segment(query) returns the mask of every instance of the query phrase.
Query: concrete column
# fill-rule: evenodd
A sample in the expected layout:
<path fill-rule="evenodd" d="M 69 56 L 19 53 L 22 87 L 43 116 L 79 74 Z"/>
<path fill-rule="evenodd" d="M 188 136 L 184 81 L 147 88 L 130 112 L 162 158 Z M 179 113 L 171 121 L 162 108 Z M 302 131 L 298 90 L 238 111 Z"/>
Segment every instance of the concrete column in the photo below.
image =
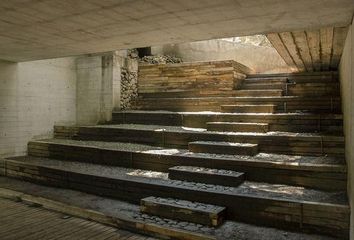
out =
<path fill-rule="evenodd" d="M 116 89 L 120 80 L 120 76 L 119 65 L 116 64 L 114 52 L 108 54 L 93 56 L 85 56 L 77 59 L 77 125 L 88 125 L 109 122 L 112 118 L 112 111 L 114 106 L 118 100 L 119 96 Z"/>

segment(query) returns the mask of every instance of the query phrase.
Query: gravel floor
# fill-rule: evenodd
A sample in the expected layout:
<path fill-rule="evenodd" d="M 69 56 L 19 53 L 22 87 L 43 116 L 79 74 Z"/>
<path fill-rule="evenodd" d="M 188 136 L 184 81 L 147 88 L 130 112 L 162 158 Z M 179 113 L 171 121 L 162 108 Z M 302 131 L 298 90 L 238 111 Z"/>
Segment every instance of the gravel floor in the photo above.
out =
<path fill-rule="evenodd" d="M 175 180 L 170 180 L 167 173 L 143 170 L 109 166 L 76 162 L 62 161 L 45 158 L 41 158 L 25 156 L 23 157 L 10 158 L 12 159 L 32 164 L 37 165 L 55 168 L 87 174 L 108 177 L 113 179 L 118 178 L 137 180 L 154 184 L 162 184 L 168 186 L 193 189 L 194 190 L 218 192 L 228 194 L 241 194 L 245 195 L 263 197 L 292 200 L 317 201 L 326 203 L 347 204 L 347 199 L 345 191 L 332 192 L 328 192 L 300 187 L 278 184 L 274 184 L 246 181 L 237 187 L 231 187 L 216 185 L 183 181 Z"/>
<path fill-rule="evenodd" d="M 139 213 L 139 206 L 121 201 L 102 197 L 71 190 L 48 187 L 34 184 L 4 177 L 0 177 L 0 188 L 5 188 L 61 202 L 75 206 L 101 212 L 108 216 L 125 217 L 151 223 L 159 224 L 164 226 L 213 235 L 218 239 L 223 240 L 227 239 L 248 240 L 332 240 L 336 239 L 326 236 L 305 234 L 286 231 L 273 228 L 263 227 L 232 221 L 227 221 L 218 228 L 212 228 L 197 224 L 179 221 Z"/>
<path fill-rule="evenodd" d="M 260 153 L 254 156 L 238 155 L 224 155 L 220 154 L 200 153 L 194 153 L 184 149 L 163 148 L 159 147 L 141 144 L 131 143 L 113 142 L 91 141 L 83 141 L 64 139 L 47 139 L 42 141 L 53 143 L 64 144 L 71 144 L 81 146 L 85 146 L 103 148 L 113 150 L 140 152 L 165 155 L 185 156 L 207 158 L 214 158 L 249 161 L 264 161 L 281 163 L 306 164 L 345 164 L 345 160 L 343 158 L 339 158 L 326 156 L 320 156 L 316 157 L 312 156 L 304 156 L 288 155 L 276 154 Z"/>

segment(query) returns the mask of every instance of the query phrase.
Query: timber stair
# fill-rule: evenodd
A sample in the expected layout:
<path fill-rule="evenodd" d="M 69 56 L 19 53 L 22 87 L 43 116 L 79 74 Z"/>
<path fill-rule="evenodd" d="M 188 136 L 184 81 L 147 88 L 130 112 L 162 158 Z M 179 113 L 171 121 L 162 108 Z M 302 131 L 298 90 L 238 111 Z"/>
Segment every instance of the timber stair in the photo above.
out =
<path fill-rule="evenodd" d="M 236 143 L 248 143 L 257 144 L 260 152 L 284 154 L 295 154 L 318 156 L 328 155 L 332 156 L 343 157 L 344 153 L 344 136 L 325 135 L 314 133 L 298 133 L 278 132 L 256 133 L 232 132 L 212 132 L 205 129 L 200 129 L 177 127 L 162 126 L 131 124 L 122 124 L 120 125 L 111 125 L 91 126 L 79 127 L 76 140 L 85 140 L 113 142 L 133 142 L 164 147 L 170 147 L 187 148 L 189 143 L 195 141 L 233 142 Z"/>
<path fill-rule="evenodd" d="M 237 172 L 229 170 L 219 169 L 215 169 L 199 167 L 191 166 L 175 166 L 177 167 L 172 167 L 168 169 L 169 179 L 178 180 L 183 180 L 187 181 L 196 182 L 226 186 L 236 187 L 243 183 L 245 179 L 245 173 Z"/>
<path fill-rule="evenodd" d="M 232 132 L 255 132 L 264 133 L 268 132 L 269 128 L 269 124 L 267 123 L 255 123 L 235 122 L 207 122 L 206 125 L 208 131 Z"/>
<path fill-rule="evenodd" d="M 189 151 L 197 153 L 213 153 L 217 154 L 236 155 L 248 155 L 253 156 L 257 154 L 258 152 L 258 144 L 245 143 L 223 142 L 200 141 L 199 141 L 194 141 L 196 142 L 189 142 L 188 147 Z"/>
<path fill-rule="evenodd" d="M 346 190 L 346 168 L 344 159 L 335 157 L 326 156 L 318 157 L 271 154 L 259 154 L 255 156 L 249 156 L 233 155 L 231 156 L 214 154 L 212 155 L 206 155 L 202 153 L 191 153 L 184 149 L 164 148 L 138 144 L 89 141 L 79 141 L 64 139 L 50 139 L 52 140 L 31 141 L 28 145 L 28 155 L 35 157 L 47 157 L 67 161 L 75 161 L 85 163 L 92 163 L 111 166 L 115 166 L 133 168 L 156 171 L 168 172 L 170 167 L 179 166 L 191 166 L 228 170 L 247 173 L 248 180 L 260 182 L 279 183 L 329 190 Z"/>
<path fill-rule="evenodd" d="M 181 126 L 199 128 L 207 128 L 207 122 L 228 122 L 251 123 L 265 123 L 269 124 L 269 131 L 302 132 L 336 132 L 341 133 L 343 130 L 343 119 L 341 114 L 320 114 L 298 113 L 266 114 L 268 113 L 258 114 L 246 113 L 242 114 L 238 113 L 198 112 L 193 113 L 187 112 L 154 111 L 147 111 L 129 110 L 131 111 L 114 112 L 112 122 L 116 124 L 145 124 L 154 125 L 177 126 Z M 64 136 L 68 134 L 65 129 L 66 127 L 57 126 L 55 132 Z"/>
<path fill-rule="evenodd" d="M 290 191 L 292 195 L 282 194 L 275 194 L 279 190 L 277 185 L 251 182 L 245 182 L 238 188 L 184 181 L 170 180 L 163 177 L 145 177 L 144 171 L 136 173 L 135 169 L 131 169 L 85 163 L 67 162 L 52 159 L 28 157 L 17 157 L 5 160 L 6 176 L 55 187 L 68 188 L 102 196 L 110 197 L 137 204 L 141 199 L 151 196 L 166 198 L 172 198 L 226 207 L 227 211 L 226 217 L 231 220 L 238 220 L 246 222 L 293 229 L 299 229 L 317 231 L 339 237 L 346 237 L 348 229 L 349 209 L 345 200 L 339 200 L 340 194 L 344 197 L 345 193 L 319 191 L 303 188 L 301 193 L 296 193 L 296 188 L 292 186 L 282 186 Z"/>
<path fill-rule="evenodd" d="M 187 222 L 191 222 L 204 225 L 216 227 L 222 224 L 226 216 L 226 208 L 209 204 L 202 203 L 183 200 L 180 199 L 162 198 L 150 196 L 146 198 L 141 199 L 141 204 L 140 206 L 141 212 L 148 214 L 170 219 L 174 219 Z"/>
<path fill-rule="evenodd" d="M 210 239 L 199 235 L 179 235 L 174 231 L 159 228 L 183 223 L 183 221 L 193 221 L 190 229 L 200 230 L 204 227 L 219 225 L 215 232 L 222 231 L 233 221 L 304 232 L 317 233 L 348 239 L 350 210 L 347 199 L 347 172 L 338 78 L 338 74 L 333 72 L 315 73 L 252 75 L 248 68 L 232 61 L 219 62 L 149 65 L 139 66 L 138 95 L 132 106 L 134 110 L 113 113 L 113 120 L 102 125 L 88 126 L 54 126 L 54 139 L 29 141 L 28 146 L 28 156 L 9 158 L 0 161 L 0 174 L 26 181 L 54 187 L 75 190 L 118 200 L 135 205 L 136 216 L 135 221 L 128 221 L 130 226 L 144 231 L 154 229 L 165 230 L 167 237 L 182 239 Z M 212 222 L 210 211 L 200 216 L 194 204 L 219 206 L 223 208 Z M 138 212 L 141 199 L 146 199 L 142 204 L 142 212 Z M 229 224 L 222 224 L 217 218 L 227 220 Z M 178 213 L 189 213 L 186 219 Z M 180 201 L 189 204 L 177 206 Z M 228 237 L 224 236 L 219 239 L 235 239 Z M 172 199 L 172 207 L 166 203 Z M 164 199 L 156 204 L 155 199 Z M 197 227 L 202 223 L 208 225 Z"/>
<path fill-rule="evenodd" d="M 238 104 L 236 105 L 221 105 L 221 112 L 244 113 L 274 113 L 276 109 L 276 105 L 270 104 L 260 104 L 256 105 L 246 104 Z"/>

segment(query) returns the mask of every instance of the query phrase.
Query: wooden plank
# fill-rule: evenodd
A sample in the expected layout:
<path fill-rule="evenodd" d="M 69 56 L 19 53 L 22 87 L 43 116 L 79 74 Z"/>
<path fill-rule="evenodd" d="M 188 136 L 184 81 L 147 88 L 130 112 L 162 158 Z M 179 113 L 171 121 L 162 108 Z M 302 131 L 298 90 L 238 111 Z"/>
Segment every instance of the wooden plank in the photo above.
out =
<path fill-rule="evenodd" d="M 189 151 L 197 153 L 210 153 L 221 154 L 242 155 L 250 155 L 252 156 L 257 154 L 258 152 L 258 145 L 256 144 L 245 143 L 223 142 L 218 142 L 200 141 L 197 141 L 193 142 L 189 142 L 188 147 Z"/>
<path fill-rule="evenodd" d="M 244 181 L 245 177 L 244 173 L 229 170 L 217 169 L 205 168 L 201 167 L 185 166 L 176 166 L 168 169 L 169 175 L 169 179 L 173 179 L 177 180 L 186 181 L 197 182 L 211 184 L 225 186 L 229 186 L 236 187 L 240 185 Z"/>
<path fill-rule="evenodd" d="M 350 212 L 348 205 L 327 204 L 321 208 L 326 210 L 329 214 L 323 214 L 322 210 L 317 214 L 309 205 L 314 205 L 318 206 L 324 204 L 296 200 L 262 197 L 258 195 L 219 191 L 203 190 L 185 185 L 173 185 L 141 179 L 131 179 L 117 176 L 111 179 L 115 182 L 116 188 L 114 191 L 108 191 L 103 188 L 93 188 L 90 184 L 86 183 L 79 186 L 70 185 L 73 189 L 83 191 L 90 193 L 99 193 L 105 196 L 119 198 L 133 202 L 137 202 L 137 198 L 143 198 L 149 196 L 156 196 L 166 198 L 182 198 L 189 201 L 202 202 L 209 204 L 214 204 L 227 207 L 229 219 L 240 220 L 251 223 L 261 223 L 269 226 L 273 226 L 285 228 L 299 228 L 299 220 L 301 220 L 301 215 L 307 216 L 311 216 L 312 220 L 301 226 L 301 229 L 315 229 L 320 232 L 344 238 L 349 230 L 349 222 L 342 219 L 335 218 L 329 213 L 333 212 L 338 216 L 347 216 Z M 57 169 L 58 173 L 70 175 L 86 175 L 93 179 L 89 182 L 99 181 L 108 177 L 96 176 L 85 173 L 78 173 L 74 171 L 68 171 L 61 169 Z M 21 163 L 22 170 L 31 164 L 25 163 Z M 310 208 L 311 214 L 307 214 L 306 210 Z M 44 171 L 51 167 L 42 167 Z M 19 162 L 12 161 L 14 165 Z M 322 221 L 317 221 L 320 217 Z M 324 225 L 324 221 L 329 223 Z M 183 238 L 186 239 L 195 239 L 193 238 Z M 29 178 L 28 180 L 34 180 Z"/>
<path fill-rule="evenodd" d="M 294 38 L 295 43 L 298 49 L 302 60 L 306 68 L 306 70 L 312 72 L 314 68 L 313 67 L 313 63 L 309 48 L 309 47 L 306 34 L 304 31 L 293 31 L 292 34 Z"/>
<path fill-rule="evenodd" d="M 218 206 L 207 204 L 200 203 L 177 199 L 164 198 L 152 197 L 153 196 L 141 199 L 141 203 L 140 208 L 141 212 L 162 217 L 172 219 L 174 219 L 187 222 L 191 222 L 204 225 L 212 226 L 216 227 L 223 223 L 223 221 L 226 216 L 226 208 Z"/>
<path fill-rule="evenodd" d="M 321 52 L 320 45 L 320 34 L 319 30 L 315 30 L 311 31 L 306 31 L 306 34 L 311 57 L 314 71 L 321 71 L 321 61 L 320 50 Z"/>
<path fill-rule="evenodd" d="M 282 40 L 292 58 L 296 65 L 299 71 L 306 71 L 306 68 L 301 58 L 301 56 L 297 47 L 295 43 L 294 38 L 291 32 L 282 32 L 284 33 L 279 33 L 280 37 Z"/>
<path fill-rule="evenodd" d="M 322 63 L 321 69 L 325 71 L 329 70 L 330 66 L 332 53 L 333 39 L 333 33 L 334 31 L 333 27 L 329 27 L 325 28 L 321 28 L 320 31 L 320 38 L 321 58 L 321 65 Z"/>
<path fill-rule="evenodd" d="M 282 57 L 285 62 L 292 70 L 293 71 L 297 71 L 298 69 L 298 68 L 295 63 L 281 39 L 278 33 L 272 33 L 266 35 L 268 39 L 281 57 Z"/>
<path fill-rule="evenodd" d="M 333 42 L 332 51 L 332 55 L 330 67 L 331 70 L 337 70 L 343 50 L 347 34 L 348 30 L 348 27 L 338 27 L 334 28 Z"/>

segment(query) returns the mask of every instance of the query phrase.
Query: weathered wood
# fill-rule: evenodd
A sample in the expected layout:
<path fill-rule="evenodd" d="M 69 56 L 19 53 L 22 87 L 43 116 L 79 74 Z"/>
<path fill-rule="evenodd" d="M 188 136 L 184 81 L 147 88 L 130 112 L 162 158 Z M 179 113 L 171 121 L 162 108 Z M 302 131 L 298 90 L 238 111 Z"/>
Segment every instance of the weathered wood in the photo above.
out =
<path fill-rule="evenodd" d="M 256 105 L 244 104 L 240 104 L 236 105 L 221 105 L 221 110 L 222 112 L 241 113 L 274 113 L 276 108 L 276 105 L 270 104 L 260 104 Z"/>
<path fill-rule="evenodd" d="M 250 155 L 252 156 L 258 153 L 258 145 L 256 144 L 245 143 L 223 142 L 218 142 L 200 141 L 196 141 L 194 142 L 190 142 L 188 145 L 189 151 L 199 153 L 210 153 L 221 154 L 242 155 Z"/>
<path fill-rule="evenodd" d="M 44 141 L 37 141 L 35 142 L 30 142 L 29 146 L 36 146 L 36 148 L 41 150 L 34 151 L 32 147 L 28 149 L 29 155 L 34 156 L 44 156 L 57 159 L 71 161 L 69 160 L 118 166 L 142 169 L 167 172 L 170 167 L 178 165 L 190 165 L 202 167 L 223 169 L 247 172 L 247 179 L 254 181 L 262 181 L 287 184 L 302 186 L 308 186 L 312 188 L 316 188 L 334 190 L 346 190 L 346 171 L 345 165 L 311 164 L 295 164 L 284 162 L 281 163 L 268 160 L 263 160 L 250 158 L 248 159 L 235 157 L 230 159 L 220 157 L 207 158 L 200 156 L 180 154 L 176 154 L 168 155 L 157 152 L 142 152 L 100 148 L 100 154 L 89 156 L 85 158 L 76 158 L 75 149 L 79 147 L 72 144 L 68 144 L 48 143 Z M 86 146 L 87 152 L 90 152 L 95 147 Z"/>
<path fill-rule="evenodd" d="M 334 31 L 333 27 L 328 27 L 326 28 L 322 28 L 320 29 L 320 33 L 321 53 L 321 59 L 322 67 L 321 69 L 325 71 L 328 70 L 329 70 L 331 59 L 332 54 L 333 36 L 333 31 Z"/>
<path fill-rule="evenodd" d="M 207 131 L 215 131 L 226 132 L 230 131 L 231 132 L 263 132 L 263 133 L 267 132 L 269 128 L 269 124 L 265 123 L 248 123 L 240 122 L 242 123 L 236 122 L 208 122 L 206 123 L 207 127 Z"/>
<path fill-rule="evenodd" d="M 306 34 L 309 48 L 312 60 L 312 63 L 315 71 L 321 71 L 321 55 L 320 38 L 320 34 L 319 30 L 315 30 L 311 31 L 306 31 Z"/>
<path fill-rule="evenodd" d="M 204 225 L 212 226 L 216 227 L 223 223 L 223 221 L 226 215 L 226 208 L 218 206 L 207 204 L 200 203 L 177 199 L 163 198 L 153 197 L 151 196 L 146 198 L 141 199 L 140 206 L 141 212 L 166 218 L 180 220 L 180 221 L 191 222 Z"/>
<path fill-rule="evenodd" d="M 251 71 L 246 67 L 233 61 L 217 61 L 213 62 L 185 63 L 180 64 L 144 65 L 139 66 L 138 89 L 139 94 L 167 93 L 171 92 L 174 93 L 179 92 L 181 95 L 184 92 L 189 92 L 192 90 L 198 93 L 201 90 L 206 90 L 229 91 L 233 90 L 236 85 L 237 87 L 245 77 L 245 73 L 249 73 Z"/>
<path fill-rule="evenodd" d="M 181 198 L 191 201 L 198 202 L 202 202 L 228 207 L 227 217 L 231 219 L 277 227 L 297 229 L 305 229 L 333 235 L 338 237 L 347 238 L 348 236 L 350 210 L 347 205 L 327 204 L 302 201 L 270 198 L 263 197 L 250 194 L 241 194 L 229 192 L 204 190 L 182 185 L 171 185 L 154 181 L 147 181 L 143 178 L 137 179 L 132 179 L 121 177 L 116 177 L 112 178 L 104 176 L 96 176 L 86 173 L 83 169 L 78 172 L 74 170 L 64 170 L 59 167 L 38 166 L 24 162 L 7 160 L 6 166 L 20 167 L 18 171 L 8 170 L 8 176 L 18 178 L 29 181 L 60 187 L 65 186 L 73 189 L 120 199 L 135 203 L 140 199 L 150 196 Z M 58 175 L 62 175 L 67 177 L 59 180 L 43 177 L 42 173 L 46 172 L 50 169 Z M 28 168 L 32 169 L 38 167 L 40 175 L 27 174 L 23 171 Z M 92 184 L 100 182 L 113 184 L 112 188 L 107 188 L 99 186 L 94 187 Z"/>
<path fill-rule="evenodd" d="M 268 39 L 279 54 L 284 60 L 289 67 L 293 69 L 293 71 L 299 70 L 295 63 L 293 59 L 289 53 L 287 49 L 279 35 L 280 34 L 275 33 L 271 33 L 266 35 Z"/>
<path fill-rule="evenodd" d="M 217 185 L 237 187 L 245 180 L 245 174 L 240 172 L 230 171 L 232 170 L 214 169 L 200 167 L 186 166 L 175 166 L 177 167 L 172 167 L 168 169 L 169 179 L 180 180 L 185 181 L 198 182 Z"/>
<path fill-rule="evenodd" d="M 293 32 L 292 32 L 294 39 L 296 45 L 300 54 L 302 60 L 305 66 L 307 71 L 313 71 L 313 63 L 308 44 L 307 37 L 304 31 L 295 31 Z"/>
<path fill-rule="evenodd" d="M 306 68 L 301 58 L 301 56 L 294 40 L 294 38 L 291 32 L 282 32 L 284 33 L 279 33 L 281 39 L 290 54 L 296 65 L 300 72 L 301 71 L 306 71 Z"/>

